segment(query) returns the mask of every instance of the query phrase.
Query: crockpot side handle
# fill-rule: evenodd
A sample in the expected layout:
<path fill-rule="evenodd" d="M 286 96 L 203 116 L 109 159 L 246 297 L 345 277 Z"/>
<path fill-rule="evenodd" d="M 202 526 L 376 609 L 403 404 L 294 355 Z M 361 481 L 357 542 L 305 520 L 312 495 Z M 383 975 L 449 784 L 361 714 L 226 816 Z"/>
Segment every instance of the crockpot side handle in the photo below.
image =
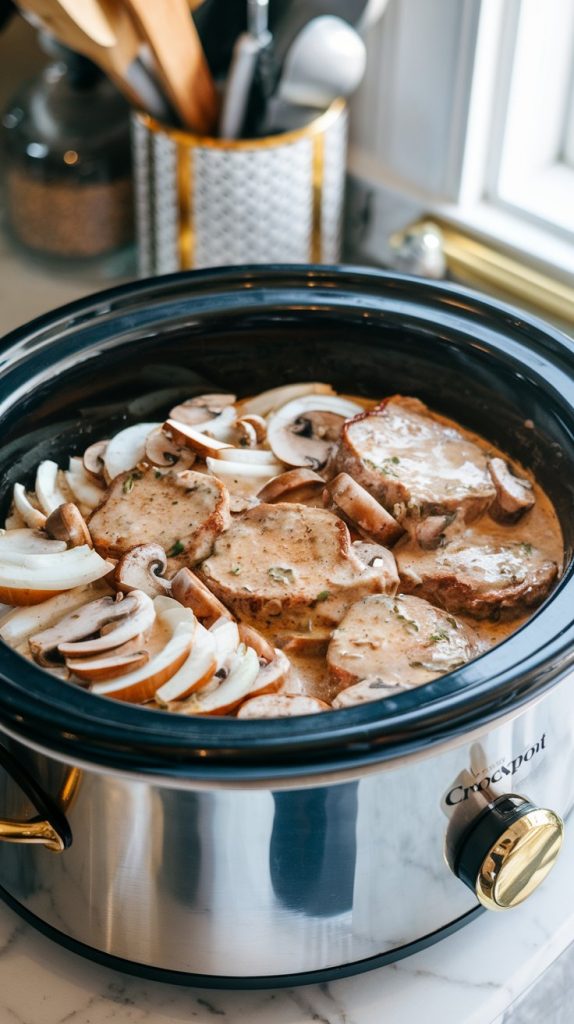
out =
<path fill-rule="evenodd" d="M 0 841 L 27 844 L 40 844 L 54 852 L 62 852 L 71 845 L 72 835 L 70 827 L 65 816 L 57 805 L 44 793 L 22 765 L 4 747 L 0 745 L 0 767 L 4 768 L 38 811 L 38 815 L 27 821 L 19 821 L 0 819 Z"/>

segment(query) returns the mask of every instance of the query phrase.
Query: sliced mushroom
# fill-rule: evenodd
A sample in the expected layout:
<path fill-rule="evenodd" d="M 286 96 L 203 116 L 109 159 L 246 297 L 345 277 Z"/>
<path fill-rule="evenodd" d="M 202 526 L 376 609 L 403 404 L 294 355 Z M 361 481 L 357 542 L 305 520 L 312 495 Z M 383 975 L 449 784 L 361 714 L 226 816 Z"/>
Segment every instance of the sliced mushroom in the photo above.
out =
<path fill-rule="evenodd" d="M 52 626 L 30 636 L 29 642 L 30 650 L 35 660 L 44 665 L 50 664 L 50 656 L 61 645 L 97 634 L 104 624 L 113 622 L 115 618 L 124 618 L 135 606 L 135 602 L 128 597 L 122 600 L 107 595 L 72 610 Z"/>
<path fill-rule="evenodd" d="M 391 595 L 395 593 L 399 584 L 399 576 L 395 557 L 392 552 L 382 545 L 361 541 L 354 541 L 351 546 L 354 552 L 366 568 L 374 568 L 379 569 L 385 581 L 384 592 Z"/>
<path fill-rule="evenodd" d="M 428 516 L 416 525 L 414 532 L 417 541 L 420 547 L 424 550 L 435 550 L 444 545 L 446 541 L 446 536 L 445 532 L 447 528 L 456 518 L 456 513 L 450 513 L 446 515 Z"/>
<path fill-rule="evenodd" d="M 145 457 L 146 442 L 149 434 L 162 425 L 158 423 L 138 423 L 122 430 L 109 441 L 104 454 L 104 462 L 106 478 L 110 481 L 120 474 L 135 468 Z"/>
<path fill-rule="evenodd" d="M 238 623 L 239 638 L 245 645 L 254 649 L 260 659 L 267 663 L 271 662 L 275 656 L 275 652 L 271 643 L 260 633 L 254 628 L 244 623 Z"/>
<path fill-rule="evenodd" d="M 314 469 L 319 469 L 325 465 L 338 439 L 345 420 L 363 412 L 362 407 L 353 402 L 335 396 L 309 395 L 288 403 L 274 413 L 269 422 L 267 437 L 268 443 L 278 460 L 292 466 L 304 466 Z"/>
<path fill-rule="evenodd" d="M 111 651 L 80 658 L 66 658 L 66 666 L 71 672 L 80 679 L 92 682 L 115 679 L 125 675 L 145 665 L 150 659 L 150 655 L 145 649 L 145 637 L 139 633 L 136 637 Z"/>
<path fill-rule="evenodd" d="M 257 433 L 254 426 L 246 420 L 238 420 L 235 425 L 235 439 L 240 448 L 251 449 L 256 447 L 257 443 Z"/>
<path fill-rule="evenodd" d="M 125 643 L 141 633 L 145 633 L 153 625 L 156 615 L 153 602 L 149 596 L 141 591 L 133 591 L 122 600 L 115 603 L 119 611 L 99 625 L 100 636 L 95 638 L 75 641 L 66 640 L 58 645 L 58 652 L 66 658 L 97 654 L 103 651 L 108 651 Z"/>
<path fill-rule="evenodd" d="M 139 590 L 151 597 L 171 593 L 171 582 L 163 577 L 167 567 L 167 557 L 163 548 L 158 544 L 150 543 L 134 547 L 120 559 L 110 579 L 111 585 L 116 589 L 125 593 L 135 590 Z"/>
<path fill-rule="evenodd" d="M 399 695 L 405 689 L 399 686 L 390 685 L 378 678 L 367 678 L 340 691 L 333 701 L 333 709 L 342 709 L 356 706 L 390 697 Z"/>
<path fill-rule="evenodd" d="M 171 594 L 173 598 L 186 608 L 190 608 L 199 619 L 215 621 L 221 617 L 232 618 L 231 614 L 223 604 L 189 568 L 183 568 L 176 573 L 171 582 Z"/>
<path fill-rule="evenodd" d="M 287 502 L 303 503 L 308 500 L 316 498 L 325 485 L 324 480 L 312 470 L 301 467 L 284 472 L 273 478 L 259 491 L 257 497 L 264 503 Z"/>
<path fill-rule="evenodd" d="M 92 685 L 92 693 L 124 701 L 141 703 L 153 699 L 156 690 L 173 677 L 188 657 L 192 647 L 197 622 L 190 611 L 182 608 L 168 598 L 159 597 L 153 602 L 158 618 L 169 630 L 169 638 L 164 647 L 143 666 L 118 679 L 99 682 Z"/>
<path fill-rule="evenodd" d="M 318 382 L 306 382 L 281 386 L 267 390 L 251 398 L 241 400 L 237 405 L 239 415 L 243 418 L 248 415 L 266 416 L 287 403 L 304 396 L 313 395 L 335 395 L 334 390 L 330 385 Z"/>
<path fill-rule="evenodd" d="M 59 469 L 57 463 L 51 460 L 44 460 L 39 465 L 36 472 L 35 489 L 38 500 L 42 510 L 47 516 L 60 505 L 66 503 L 70 497 L 64 493 L 59 480 Z"/>
<path fill-rule="evenodd" d="M 258 415 L 245 415 L 238 419 L 236 423 L 236 431 L 241 432 L 245 426 L 252 428 L 255 434 L 256 444 L 261 444 L 265 442 L 267 434 L 267 424 L 264 418 Z"/>
<path fill-rule="evenodd" d="M 223 678 L 226 673 L 229 660 L 237 650 L 241 641 L 238 625 L 235 621 L 222 616 L 211 626 L 209 630 L 215 641 L 217 664 L 215 669 L 215 673 L 225 673 L 220 677 Z"/>
<path fill-rule="evenodd" d="M 316 631 L 309 633 L 304 633 L 292 634 L 280 643 L 281 649 L 289 653 L 310 657 L 324 655 L 332 636 L 332 630 L 327 631 Z"/>
<path fill-rule="evenodd" d="M 158 428 L 148 435 L 145 446 L 145 459 L 155 466 L 166 468 L 175 466 L 179 469 L 188 469 L 194 464 L 196 457 L 189 447 L 177 444 L 169 438 L 162 429 Z"/>
<path fill-rule="evenodd" d="M 31 605 L 40 603 L 60 592 L 100 579 L 109 573 L 114 566 L 86 545 L 52 554 L 22 555 L 20 564 L 0 558 L 0 601 L 14 606 Z M 64 542 L 53 541 L 53 545 Z"/>
<path fill-rule="evenodd" d="M 79 510 L 75 504 L 68 502 L 57 507 L 48 517 L 45 524 L 45 531 L 50 537 L 64 541 L 72 547 L 87 545 L 90 549 L 93 545 L 87 525 Z"/>
<path fill-rule="evenodd" d="M 330 710 L 330 706 L 320 699 L 303 695 L 269 694 L 250 699 L 242 704 L 237 714 L 237 719 L 256 719 L 286 717 L 291 717 L 312 714 Z"/>
<path fill-rule="evenodd" d="M 104 482 L 105 460 L 104 462 L 105 455 L 109 441 L 106 439 L 94 443 L 87 448 L 83 456 L 83 465 L 85 470 L 98 482 Z"/>
<path fill-rule="evenodd" d="M 215 456 L 223 449 L 232 447 L 229 443 L 218 440 L 205 434 L 191 426 L 169 419 L 163 425 L 162 430 L 177 444 L 187 446 L 202 457 Z"/>
<path fill-rule="evenodd" d="M 349 474 L 342 472 L 329 482 L 326 489 L 327 502 L 346 521 L 353 526 L 364 536 L 387 546 L 394 544 L 404 534 L 404 528 L 359 484 Z"/>
<path fill-rule="evenodd" d="M 200 395 L 184 402 L 171 409 L 169 418 L 190 425 L 199 424 L 220 415 L 223 410 L 235 404 L 236 396 L 228 393 Z"/>
<path fill-rule="evenodd" d="M 23 485 L 19 483 L 15 483 L 13 490 L 13 496 L 14 508 L 21 517 L 25 525 L 32 529 L 42 529 L 46 521 L 46 517 L 45 513 L 35 507 L 30 500 Z"/>
<path fill-rule="evenodd" d="M 496 490 L 496 497 L 489 509 L 489 515 L 498 522 L 508 524 L 516 522 L 522 515 L 533 507 L 535 503 L 535 495 L 531 482 L 524 478 L 520 478 L 513 474 L 505 461 L 500 458 L 495 458 L 488 461 L 488 468 Z"/>
<path fill-rule="evenodd" d="M 75 610 L 100 596 L 106 584 L 97 583 L 78 587 L 62 593 L 29 607 L 19 607 L 11 610 L 0 621 L 0 636 L 4 641 L 12 646 L 17 646 L 30 636 L 53 625 L 61 620 L 63 616 Z"/>

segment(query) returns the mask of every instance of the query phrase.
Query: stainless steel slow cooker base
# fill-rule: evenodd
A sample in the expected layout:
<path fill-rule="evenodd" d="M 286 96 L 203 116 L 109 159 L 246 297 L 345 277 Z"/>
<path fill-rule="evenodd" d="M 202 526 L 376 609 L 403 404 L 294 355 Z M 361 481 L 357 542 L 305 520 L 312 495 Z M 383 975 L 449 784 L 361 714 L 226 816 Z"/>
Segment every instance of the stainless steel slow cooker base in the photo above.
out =
<path fill-rule="evenodd" d="M 231 990 L 249 990 L 283 988 L 326 983 L 367 972 L 404 959 L 429 947 L 459 930 L 484 912 L 484 908 L 476 907 L 448 925 L 418 940 L 386 953 L 335 968 L 289 975 L 249 977 L 216 975 L 212 976 L 162 969 L 110 955 L 74 940 L 64 933 L 48 925 L 45 921 L 31 913 L 21 904 L 14 900 L 7 891 L 0 887 L 0 898 L 27 923 L 51 940 L 73 953 L 107 968 L 140 978 L 171 984 L 208 989 Z"/>

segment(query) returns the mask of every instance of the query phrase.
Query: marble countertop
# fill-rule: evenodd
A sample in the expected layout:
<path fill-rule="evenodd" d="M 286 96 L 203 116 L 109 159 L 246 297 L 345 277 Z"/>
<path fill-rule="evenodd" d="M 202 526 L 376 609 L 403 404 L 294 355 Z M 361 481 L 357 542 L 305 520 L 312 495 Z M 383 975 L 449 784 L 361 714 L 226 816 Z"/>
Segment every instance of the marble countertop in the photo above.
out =
<path fill-rule="evenodd" d="M 221 1017 L 233 1024 L 407 1024 L 422 1018 L 426 1024 L 562 1024 L 572 1021 L 574 997 L 568 975 L 574 952 L 567 948 L 574 939 L 574 834 L 566 839 L 559 861 L 542 888 L 522 906 L 505 914 L 486 913 L 461 931 L 429 949 L 400 962 L 353 978 L 296 989 L 245 992 L 190 989 L 132 978 L 96 965 L 64 950 L 36 932 L 5 906 L 0 906 L 0 1024 L 176 1024 L 187 1020 L 205 1024 Z"/>

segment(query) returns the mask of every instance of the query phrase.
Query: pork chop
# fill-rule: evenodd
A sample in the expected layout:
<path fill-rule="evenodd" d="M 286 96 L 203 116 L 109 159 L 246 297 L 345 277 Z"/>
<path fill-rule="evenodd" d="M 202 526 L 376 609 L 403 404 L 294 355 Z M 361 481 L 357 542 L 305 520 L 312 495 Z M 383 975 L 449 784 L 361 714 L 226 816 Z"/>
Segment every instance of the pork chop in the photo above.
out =
<path fill-rule="evenodd" d="M 211 552 L 215 538 L 230 524 L 229 496 L 225 487 L 217 478 L 191 470 L 164 473 L 152 467 L 144 471 L 137 470 L 117 476 L 108 489 L 104 502 L 92 515 L 88 524 L 96 551 L 106 557 L 119 557 L 136 546 L 153 542 L 161 544 L 169 558 L 181 558 L 190 566 L 206 558 Z"/>
<path fill-rule="evenodd" d="M 498 617 L 513 618 L 541 602 L 547 595 L 558 574 L 558 564 L 532 543 L 514 537 L 510 539 L 470 527 L 456 535 L 446 546 L 433 551 L 425 551 L 412 541 L 395 552 L 401 583 L 401 591 L 428 599 L 451 612 L 466 612 L 476 618 Z"/>
<path fill-rule="evenodd" d="M 327 662 L 331 678 L 344 689 L 363 683 L 362 690 L 352 695 L 354 703 L 381 698 L 402 690 L 419 686 L 462 665 L 483 651 L 481 642 L 472 629 L 451 615 L 422 599 L 410 596 L 371 595 L 357 602 L 350 608 L 334 632 L 327 651 Z M 350 706 L 351 702 L 337 701 L 336 706 Z"/>
<path fill-rule="evenodd" d="M 366 566 L 353 550 L 347 526 L 328 510 L 292 503 L 263 504 L 249 510 L 217 539 L 213 554 L 201 565 L 200 574 L 207 585 L 237 616 L 261 627 L 308 632 L 336 625 L 353 602 L 368 594 L 396 589 L 395 563 L 391 570 L 381 558 L 375 566 Z"/>
<path fill-rule="evenodd" d="M 394 395 L 375 409 L 345 422 L 333 467 L 336 472 L 346 472 L 367 490 L 399 521 L 433 515 L 462 513 L 464 520 L 470 521 L 481 515 L 495 498 L 495 489 L 488 467 L 489 453 L 448 422 L 437 416 L 417 399 Z"/>

